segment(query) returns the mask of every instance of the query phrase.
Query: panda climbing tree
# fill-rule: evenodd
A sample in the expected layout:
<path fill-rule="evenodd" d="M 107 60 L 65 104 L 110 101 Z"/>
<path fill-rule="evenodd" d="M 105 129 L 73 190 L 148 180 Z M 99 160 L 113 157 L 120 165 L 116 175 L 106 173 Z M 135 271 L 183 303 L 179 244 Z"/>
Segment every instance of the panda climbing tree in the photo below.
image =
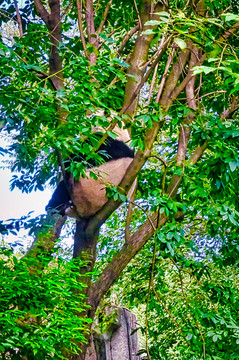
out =
<path fill-rule="evenodd" d="M 70 153 L 66 160 L 62 160 L 63 174 L 63 178 L 57 186 L 49 202 L 46 207 L 48 214 L 57 214 L 76 218 L 77 227 L 75 234 L 73 256 L 77 258 L 82 251 L 91 243 L 86 239 L 87 235 L 86 228 L 109 200 L 108 194 L 113 186 L 115 189 L 121 182 L 134 157 L 134 151 L 131 147 L 131 141 L 129 133 L 124 124 L 115 113 L 111 113 L 111 116 L 107 118 L 107 124 L 112 130 L 107 132 L 107 127 L 105 130 L 100 126 L 91 126 L 98 124 L 102 119 L 106 119 L 103 111 L 98 110 L 91 116 L 85 116 L 85 122 L 78 128 L 85 128 L 88 124 L 89 130 L 89 137 L 75 134 L 74 144 L 77 149 L 77 153 Z M 128 191 L 120 193 L 130 199 L 135 192 L 136 188 L 136 179 Z M 80 174 L 79 172 L 78 164 L 80 168 Z M 115 120 L 117 118 L 117 125 Z"/>
<path fill-rule="evenodd" d="M 53 211 L 63 215 L 67 215 L 73 217 L 88 218 L 96 214 L 103 206 L 107 202 L 106 187 L 111 185 L 118 186 L 123 178 L 128 167 L 134 157 L 134 151 L 129 147 L 130 139 L 128 131 L 115 126 L 113 130 L 116 138 L 107 137 L 99 147 L 96 152 L 100 155 L 99 164 L 97 165 L 95 160 L 89 159 L 87 163 L 88 167 L 83 178 L 82 176 L 76 181 L 69 170 L 70 166 L 70 160 L 81 162 L 84 160 L 86 164 L 86 156 L 81 153 L 71 155 L 69 160 L 66 163 L 66 178 L 59 183 L 51 199 L 46 207 L 46 211 Z M 102 139 L 103 135 L 101 128 L 101 133 L 94 128 L 96 137 L 100 143 Z M 90 177 L 93 172 L 95 174 L 95 178 Z"/>

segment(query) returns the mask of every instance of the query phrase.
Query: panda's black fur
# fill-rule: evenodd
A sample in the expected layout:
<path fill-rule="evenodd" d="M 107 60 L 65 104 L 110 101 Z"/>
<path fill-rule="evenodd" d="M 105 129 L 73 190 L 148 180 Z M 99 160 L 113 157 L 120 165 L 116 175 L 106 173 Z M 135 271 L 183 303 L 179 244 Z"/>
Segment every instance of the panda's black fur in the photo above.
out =
<path fill-rule="evenodd" d="M 104 163 L 124 158 L 134 158 L 134 150 L 127 146 L 123 141 L 111 138 L 107 138 L 106 142 L 101 145 L 96 153 L 99 153 Z M 73 205 L 70 197 L 69 192 L 65 183 L 66 180 L 62 180 L 58 185 L 52 196 L 52 197 L 46 207 L 46 211 L 50 210 L 58 213 L 64 216 L 66 209 Z M 86 156 L 82 154 L 77 154 L 70 157 L 73 161 L 81 161 L 86 160 Z M 89 166 L 97 166 L 97 165 L 94 159 L 87 160 Z M 70 162 L 66 162 L 66 167 L 70 166 Z M 70 174 L 67 175 L 70 176 Z"/>

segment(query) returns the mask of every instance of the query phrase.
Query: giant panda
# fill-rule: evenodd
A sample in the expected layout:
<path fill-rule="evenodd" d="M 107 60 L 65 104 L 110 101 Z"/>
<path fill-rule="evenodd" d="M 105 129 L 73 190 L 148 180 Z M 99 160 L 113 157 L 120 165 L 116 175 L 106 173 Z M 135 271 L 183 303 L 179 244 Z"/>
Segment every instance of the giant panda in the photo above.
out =
<path fill-rule="evenodd" d="M 81 177 L 78 181 L 75 181 L 72 175 L 68 174 L 67 181 L 67 185 L 64 180 L 60 181 L 49 202 L 46 207 L 46 211 L 51 211 L 59 213 L 59 214 L 77 218 L 88 218 L 96 214 L 104 205 L 108 200 L 106 193 L 106 185 L 118 186 L 124 176 L 126 171 L 134 157 L 134 150 L 129 147 L 130 138 L 127 130 L 116 126 L 113 131 L 117 135 L 116 139 L 108 137 L 105 142 L 99 147 L 98 151 L 103 159 L 104 163 L 98 166 L 95 165 L 94 161 L 89 162 L 92 167 L 86 170 L 85 177 Z M 97 175 L 97 180 L 89 176 L 92 171 Z M 83 158 L 82 154 L 77 154 L 78 160 Z M 71 190 L 71 198 L 67 188 L 68 186 Z"/>

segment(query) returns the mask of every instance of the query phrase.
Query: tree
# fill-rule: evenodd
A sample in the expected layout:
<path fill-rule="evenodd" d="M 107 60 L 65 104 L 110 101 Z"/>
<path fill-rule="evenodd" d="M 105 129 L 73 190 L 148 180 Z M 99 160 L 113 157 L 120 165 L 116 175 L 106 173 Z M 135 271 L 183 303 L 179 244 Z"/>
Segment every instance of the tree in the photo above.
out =
<path fill-rule="evenodd" d="M 141 1 L 108 1 L 78 0 L 74 3 L 56 0 L 35 0 L 34 5 L 27 1 L 23 8 L 19 9 L 16 1 L 3 9 L 1 21 L 6 22 L 14 13 L 19 29 L 19 36 L 13 43 L 1 43 L 1 110 L 5 131 L 13 131 L 14 141 L 9 150 L 17 155 L 13 170 L 21 171 L 21 175 L 13 179 L 12 187 L 19 186 L 24 191 L 30 191 L 35 187 L 41 189 L 46 180 L 56 181 L 58 166 L 65 177 L 65 162 L 69 155 L 82 151 L 82 142 L 78 135 L 82 134 L 90 140 L 84 151 L 89 157 L 94 157 L 99 144 L 93 143 L 92 126 L 99 125 L 106 129 L 105 138 L 111 135 L 116 124 L 122 124 L 129 129 L 136 155 L 118 189 L 110 189 L 111 196 L 105 206 L 91 219 L 77 219 L 74 253 L 87 259 L 88 265 L 81 269 L 81 273 L 92 271 L 96 260 L 96 249 L 100 228 L 122 203 L 137 176 L 139 180 L 137 198 L 146 200 L 148 208 L 146 216 L 139 203 L 135 208 L 139 221 L 132 214 L 132 208 L 137 202 L 131 200 L 127 217 L 125 242 L 102 271 L 98 279 L 93 282 L 87 281 L 86 295 L 90 306 L 87 316 L 93 319 L 100 301 L 133 258 L 152 237 L 177 264 L 177 249 L 185 237 L 178 235 L 178 220 L 182 229 L 189 226 L 195 229 L 195 237 L 203 233 L 210 237 L 219 236 L 225 245 L 222 250 L 227 249 L 224 260 L 235 261 L 238 251 L 238 134 L 238 36 L 239 19 L 237 2 L 225 1 L 214 3 L 206 0 L 173 2 Z M 50 235 L 37 237 L 27 256 L 35 258 L 41 252 L 51 253 L 65 218 L 52 217 Z M 77 179 L 84 171 L 81 165 L 73 163 L 70 170 Z M 83 345 L 81 354 L 71 355 L 70 359 L 84 359 L 86 349 Z M 96 116 L 98 109 L 104 110 L 104 116 Z M 193 247 L 192 242 L 185 242 L 188 251 Z M 131 221 L 133 225 L 133 232 L 128 229 Z M 57 170 L 52 176 L 52 168 Z"/>

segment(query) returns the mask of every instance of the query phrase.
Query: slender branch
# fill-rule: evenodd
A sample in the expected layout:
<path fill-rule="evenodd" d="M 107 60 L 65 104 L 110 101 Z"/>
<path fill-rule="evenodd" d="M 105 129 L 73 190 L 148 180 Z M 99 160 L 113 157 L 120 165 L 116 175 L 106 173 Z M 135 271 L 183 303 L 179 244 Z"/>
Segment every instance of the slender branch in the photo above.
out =
<path fill-rule="evenodd" d="M 139 24 L 140 23 L 136 24 L 134 28 L 132 28 L 124 38 L 122 41 L 122 42 L 118 50 L 116 55 L 117 57 L 122 53 L 125 46 L 130 39 L 139 29 Z"/>
<path fill-rule="evenodd" d="M 227 30 L 225 32 L 218 40 L 219 42 L 225 40 L 226 40 L 238 30 L 239 26 L 239 21 L 238 21 Z"/>
<path fill-rule="evenodd" d="M 158 155 L 152 154 L 147 157 L 149 158 L 155 158 L 159 160 L 163 164 L 166 169 L 168 166 L 165 160 L 161 157 Z"/>
<path fill-rule="evenodd" d="M 186 340 L 184 335 L 183 334 L 181 329 L 176 320 L 170 312 L 168 308 L 164 303 L 162 299 L 160 297 L 155 288 L 154 281 L 152 284 L 152 288 L 154 292 L 156 298 L 170 318 L 179 332 L 182 337 L 187 344 L 188 344 L 187 340 Z"/>
<path fill-rule="evenodd" d="M 162 158 L 158 155 L 151 155 L 147 158 L 154 157 L 156 158 L 163 163 L 164 167 L 164 171 L 162 181 L 162 192 L 165 193 L 165 187 L 166 177 L 168 166 L 164 159 Z"/>
<path fill-rule="evenodd" d="M 147 62 L 140 66 L 139 65 L 140 70 L 146 70 L 147 67 L 152 64 L 155 60 L 156 58 L 157 60 L 158 56 L 161 52 L 161 46 L 165 41 L 165 36 L 163 36 L 160 42 L 160 44 L 157 50 L 153 55 Z M 172 35 L 171 35 L 167 38 L 168 42 L 172 37 Z"/>
<path fill-rule="evenodd" d="M 181 166 L 184 162 L 185 160 L 188 143 L 188 142 L 190 135 L 190 125 L 192 122 L 195 116 L 194 112 L 190 112 L 184 121 L 180 128 L 180 132 L 179 136 L 177 156 L 177 166 Z M 196 78 L 194 75 L 188 82 L 185 88 L 187 99 L 187 101 L 188 107 L 194 111 L 196 111 L 196 107 L 197 107 L 196 103 L 195 94 L 195 84 Z M 194 67 L 197 62 L 199 51 L 199 50 L 195 48 L 193 49 L 192 49 L 190 61 L 189 66 L 189 72 Z"/>
<path fill-rule="evenodd" d="M 153 230 L 156 231 L 156 227 L 153 223 L 150 217 L 147 213 L 143 207 L 138 204 L 134 202 L 132 202 L 134 206 L 136 206 L 141 210 L 142 210 L 144 214 L 145 214 L 151 225 Z"/>
<path fill-rule="evenodd" d="M 88 55 L 89 55 L 87 50 L 86 43 L 84 35 L 83 27 L 82 22 L 82 0 L 76 0 L 77 14 L 78 19 L 78 23 L 80 34 L 81 39 L 83 48 L 86 56 L 88 59 Z"/>
<path fill-rule="evenodd" d="M 164 74 L 163 74 L 161 82 L 159 86 L 158 92 L 156 97 L 155 102 L 158 103 L 162 93 L 164 85 L 165 85 L 166 78 L 168 71 L 173 59 L 175 51 L 175 48 L 173 48 L 172 51 L 169 56 L 166 64 Z"/>
<path fill-rule="evenodd" d="M 161 98 L 161 103 L 165 103 L 167 104 L 169 99 L 175 97 L 172 97 L 172 92 L 175 91 L 176 86 L 179 79 L 183 71 L 190 54 L 190 49 L 188 48 L 186 49 L 181 51 L 180 56 L 179 54 L 178 59 L 175 64 L 174 64 L 165 84 L 165 89 Z M 187 85 L 185 84 L 183 88 Z"/>
<path fill-rule="evenodd" d="M 160 50 L 161 50 L 157 57 L 154 61 L 141 81 L 138 85 L 135 90 L 132 94 L 127 100 L 127 103 L 126 100 L 120 112 L 120 115 L 124 114 L 129 112 L 129 109 L 138 95 L 145 82 L 146 82 L 157 64 L 162 56 L 167 46 L 171 39 L 169 36 L 162 45 L 161 43 Z"/>
<path fill-rule="evenodd" d="M 152 94 L 155 83 L 157 73 L 158 67 L 158 63 L 157 63 L 154 69 L 154 71 L 152 79 L 150 86 L 148 98 L 147 103 L 147 105 L 149 105 L 152 97 Z"/>
<path fill-rule="evenodd" d="M 96 32 L 98 33 L 98 34 L 102 32 L 103 27 L 106 21 L 110 8 L 112 4 L 112 0 L 110 0 L 107 4 L 104 11 L 102 18 L 102 20 Z"/>
<path fill-rule="evenodd" d="M 149 305 L 151 289 L 153 284 L 153 279 L 155 266 L 156 254 L 156 245 L 154 240 L 154 247 L 153 252 L 152 263 L 149 280 L 148 283 L 148 291 L 146 305 L 146 321 L 145 319 L 146 327 L 146 335 L 145 333 L 146 339 L 146 350 L 148 357 L 149 360 L 151 360 L 152 359 L 150 355 L 148 343 L 148 319 Z"/>
<path fill-rule="evenodd" d="M 134 0 L 134 3 L 135 7 L 139 22 L 140 29 L 142 29 L 142 24 L 139 11 L 137 5 L 136 0 Z"/>
<path fill-rule="evenodd" d="M 219 90 L 217 91 L 213 91 L 203 95 L 199 97 L 198 98 L 199 101 L 201 99 L 207 97 L 211 95 L 215 95 L 214 96 L 217 94 L 226 93 L 226 90 Z"/>
<path fill-rule="evenodd" d="M 125 240 L 126 242 L 129 241 L 131 235 L 130 230 L 130 224 L 132 216 L 134 205 L 135 207 L 135 202 L 134 204 L 137 188 L 137 180 L 133 191 L 133 192 L 129 200 L 129 204 L 126 218 L 125 225 Z"/>
<path fill-rule="evenodd" d="M 19 34 L 21 38 L 23 35 L 22 21 L 21 18 L 19 11 L 18 4 L 17 5 L 17 0 L 14 0 L 14 4 L 17 16 L 17 20 L 19 29 Z"/>

